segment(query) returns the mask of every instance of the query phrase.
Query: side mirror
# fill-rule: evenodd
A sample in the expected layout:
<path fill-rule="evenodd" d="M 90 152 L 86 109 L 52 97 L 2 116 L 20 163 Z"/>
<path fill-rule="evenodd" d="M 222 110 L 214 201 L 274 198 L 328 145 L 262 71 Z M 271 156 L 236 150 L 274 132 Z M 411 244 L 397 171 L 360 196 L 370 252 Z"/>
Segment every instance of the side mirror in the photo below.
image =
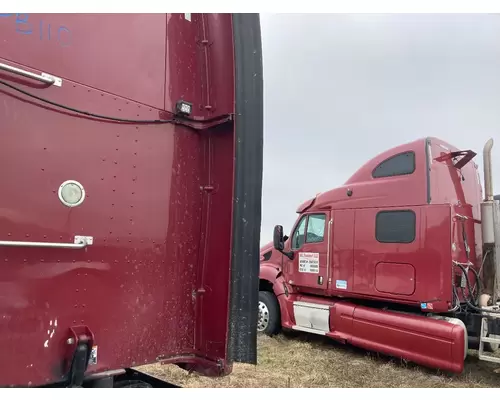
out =
<path fill-rule="evenodd" d="M 273 240 L 274 248 L 279 251 L 283 251 L 284 247 L 283 231 L 283 227 L 280 225 L 276 225 L 274 228 L 273 236 Z"/>

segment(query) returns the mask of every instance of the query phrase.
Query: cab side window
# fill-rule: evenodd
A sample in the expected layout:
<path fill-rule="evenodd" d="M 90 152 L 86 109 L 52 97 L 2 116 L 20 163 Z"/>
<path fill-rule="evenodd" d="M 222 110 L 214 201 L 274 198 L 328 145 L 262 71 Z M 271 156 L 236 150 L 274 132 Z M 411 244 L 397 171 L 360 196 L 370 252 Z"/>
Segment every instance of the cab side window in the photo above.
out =
<path fill-rule="evenodd" d="M 393 211 L 381 211 L 377 213 L 376 217 L 375 232 L 375 236 L 378 242 L 383 243 L 411 243 L 415 240 L 416 234 L 416 215 L 414 211 L 410 210 L 397 210 Z"/>
<path fill-rule="evenodd" d="M 306 222 L 307 216 L 303 216 L 299 222 L 293 234 L 291 248 L 294 249 L 299 249 L 303 244 L 305 240 L 305 234 Z"/>
<path fill-rule="evenodd" d="M 309 216 L 307 225 L 307 229 L 306 242 L 309 243 L 318 243 L 324 241 L 325 225 L 325 214 L 314 214 Z"/>

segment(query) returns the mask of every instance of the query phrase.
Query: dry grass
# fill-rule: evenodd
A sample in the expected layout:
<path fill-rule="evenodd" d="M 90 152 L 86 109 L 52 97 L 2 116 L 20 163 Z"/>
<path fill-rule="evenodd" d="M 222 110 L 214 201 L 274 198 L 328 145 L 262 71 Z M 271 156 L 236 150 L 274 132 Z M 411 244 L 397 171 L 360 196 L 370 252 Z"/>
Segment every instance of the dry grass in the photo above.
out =
<path fill-rule="evenodd" d="M 465 370 L 460 376 L 427 369 L 375 354 L 369 354 L 362 350 L 339 344 L 326 338 L 300 333 L 290 333 L 270 338 L 259 334 L 258 345 L 258 366 L 235 364 L 232 375 L 222 378 L 207 378 L 188 373 L 175 366 L 149 365 L 140 369 L 145 372 L 167 381 L 183 387 L 235 387 L 240 388 L 251 387 L 384 387 L 500 387 L 499 365 L 477 360 L 477 352 L 472 352 L 466 362 Z"/>

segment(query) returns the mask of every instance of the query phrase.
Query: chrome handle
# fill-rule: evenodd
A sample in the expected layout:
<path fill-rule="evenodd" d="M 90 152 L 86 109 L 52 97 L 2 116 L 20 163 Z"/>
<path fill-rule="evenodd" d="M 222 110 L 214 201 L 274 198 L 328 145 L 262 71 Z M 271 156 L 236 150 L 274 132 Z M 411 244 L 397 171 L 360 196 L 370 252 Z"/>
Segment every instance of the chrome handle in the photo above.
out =
<path fill-rule="evenodd" d="M 74 243 L 65 243 L 43 242 L 15 241 L 0 241 L 0 246 L 11 247 L 24 247 L 47 248 L 52 248 L 75 249 L 82 249 L 90 245 L 94 242 L 92 237 L 80 236 L 75 236 Z"/>
<path fill-rule="evenodd" d="M 32 79 L 51 85 L 60 87 L 62 84 L 62 79 L 45 73 L 40 74 L 36 74 L 16 67 L 10 66 L 6 64 L 0 63 L 0 70 L 1 70 Z"/>

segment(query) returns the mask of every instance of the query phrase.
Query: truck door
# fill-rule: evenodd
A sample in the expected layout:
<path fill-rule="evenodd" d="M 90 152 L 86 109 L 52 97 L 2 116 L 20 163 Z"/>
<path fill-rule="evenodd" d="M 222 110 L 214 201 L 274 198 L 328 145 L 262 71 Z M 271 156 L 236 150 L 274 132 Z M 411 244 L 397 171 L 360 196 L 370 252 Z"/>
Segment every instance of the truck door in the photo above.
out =
<path fill-rule="evenodd" d="M 328 277 L 327 258 L 327 229 L 329 217 L 329 213 L 312 213 L 303 216 L 296 225 L 291 237 L 291 249 L 295 254 L 289 270 L 291 280 L 295 286 L 302 288 L 326 289 Z"/>
<path fill-rule="evenodd" d="M 141 121 L 158 120 L 171 93 L 185 77 L 176 70 L 165 73 L 166 22 L 178 20 L 183 28 L 168 27 L 189 43 L 192 26 L 180 16 L 168 17 L 164 14 L 0 14 L 0 80 L 3 84 L 0 89 L 0 313 L 0 386 L 38 384 L 60 381 L 69 368 L 61 359 L 71 358 L 81 337 L 94 337 L 88 373 L 156 361 L 159 355 L 189 354 L 195 346 L 195 334 L 204 323 L 196 318 L 198 270 L 204 195 L 199 185 L 209 183 L 207 169 L 216 177 L 221 164 L 208 164 L 208 154 L 232 147 L 219 144 L 209 147 L 202 135 L 180 125 L 118 122 L 92 118 L 81 112 L 93 112 L 113 118 Z M 191 65 L 190 53 L 170 39 L 168 49 L 176 63 Z M 207 346 L 206 354 L 221 345 L 214 338 L 224 339 L 217 331 Z M 227 300 L 210 300 L 228 305 L 226 282 L 220 296 Z M 189 81 L 197 82 L 198 73 L 189 71 Z M 230 242 L 230 236 L 223 236 L 222 243 Z M 72 109 L 63 111 L 54 103 Z"/>

